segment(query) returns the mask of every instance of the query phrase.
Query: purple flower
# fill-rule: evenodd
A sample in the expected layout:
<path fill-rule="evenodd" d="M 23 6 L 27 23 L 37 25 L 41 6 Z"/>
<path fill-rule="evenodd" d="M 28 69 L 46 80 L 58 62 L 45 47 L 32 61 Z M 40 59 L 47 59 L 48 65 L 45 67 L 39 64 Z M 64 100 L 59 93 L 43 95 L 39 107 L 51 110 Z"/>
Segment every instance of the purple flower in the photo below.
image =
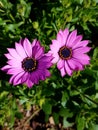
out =
<path fill-rule="evenodd" d="M 13 84 L 14 85 L 22 84 L 25 83 L 30 89 L 34 84 L 38 84 L 39 80 L 45 80 L 47 76 L 48 78 L 50 75 L 50 73 L 48 69 L 52 65 L 51 61 L 52 57 L 48 54 L 46 54 L 44 53 L 44 49 L 40 44 L 40 42 L 35 39 L 31 44 L 27 38 L 20 40 L 19 43 L 15 43 L 15 49 L 11 48 L 8 48 L 9 53 L 5 54 L 5 55 L 8 59 L 7 65 L 1 68 L 1 70 L 8 72 L 6 73 L 12 75 L 9 82 Z"/>
<path fill-rule="evenodd" d="M 60 70 L 61 74 L 62 77 L 66 75 L 67 74 L 71 76 L 74 70 L 76 71 L 79 70 L 83 70 L 84 65 L 90 64 L 90 57 L 86 54 L 85 53 L 89 52 L 91 48 L 86 46 L 88 44 L 88 40 L 85 40 L 81 41 L 82 39 L 82 35 L 77 35 L 77 30 L 72 31 L 69 35 L 69 30 L 67 29 L 63 30 L 65 31 L 60 30 L 57 35 L 57 39 L 56 40 L 52 40 L 52 44 L 50 45 L 50 49 L 49 54 L 50 52 L 53 56 L 52 64 L 53 63 L 57 63 L 57 68 Z"/>

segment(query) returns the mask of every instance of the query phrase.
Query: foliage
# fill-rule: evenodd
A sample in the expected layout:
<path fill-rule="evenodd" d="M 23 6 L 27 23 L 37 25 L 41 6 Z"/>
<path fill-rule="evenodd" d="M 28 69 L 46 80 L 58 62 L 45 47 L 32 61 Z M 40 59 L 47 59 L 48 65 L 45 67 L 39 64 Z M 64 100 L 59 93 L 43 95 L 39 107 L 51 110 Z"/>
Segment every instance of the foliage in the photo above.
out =
<path fill-rule="evenodd" d="M 29 89 L 24 85 L 20 85 L 15 87 L 8 83 L 9 77 L 5 73 L 0 71 L 0 125 L 4 126 L 6 121 L 9 127 L 13 129 L 14 122 L 16 118 L 22 118 L 23 116 L 19 110 L 17 102 L 17 98 L 19 101 L 19 103 L 23 105 L 25 109 L 29 110 L 32 105 L 36 105 L 41 108 L 45 112 L 46 122 L 47 122 L 50 115 L 52 115 L 56 124 L 58 124 L 61 118 L 63 125 L 64 129 L 75 125 L 78 130 L 98 130 L 98 49 L 97 45 L 98 41 L 97 37 L 98 33 L 98 21 L 97 23 L 98 15 L 98 1 L 96 0 L 46 0 L 40 1 L 42 0 L 1 0 L 0 3 L 0 67 L 4 66 L 6 60 L 3 53 L 6 53 L 8 47 L 13 47 L 15 42 L 22 38 L 27 37 L 31 42 L 35 38 L 39 39 L 45 47 L 46 51 L 50 50 L 49 49 L 49 45 L 51 44 L 51 40 L 56 37 L 56 35 L 59 29 L 65 29 L 66 27 L 70 29 L 70 31 L 77 29 L 79 34 L 83 34 L 83 38 L 91 40 L 89 45 L 93 48 L 90 53 L 91 63 L 88 67 L 87 65 L 84 70 L 80 72 L 74 72 L 72 78 L 66 75 L 63 79 L 55 66 L 51 68 L 51 73 L 52 77 L 43 82 L 41 81 L 39 85 L 35 86 L 31 89 Z"/>

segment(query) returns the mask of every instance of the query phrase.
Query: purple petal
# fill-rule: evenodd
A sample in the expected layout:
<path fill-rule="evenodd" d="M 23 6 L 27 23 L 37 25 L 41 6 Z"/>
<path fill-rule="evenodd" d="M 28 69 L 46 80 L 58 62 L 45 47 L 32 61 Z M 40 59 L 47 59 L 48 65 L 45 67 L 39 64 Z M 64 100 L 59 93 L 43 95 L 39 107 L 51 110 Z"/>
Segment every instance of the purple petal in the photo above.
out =
<path fill-rule="evenodd" d="M 63 32 L 63 39 L 64 45 L 66 45 L 68 36 L 69 34 L 69 30 L 67 29 L 66 28 Z"/>
<path fill-rule="evenodd" d="M 40 73 L 37 72 L 39 71 L 35 72 L 37 71 L 33 72 L 32 73 L 30 78 L 33 83 L 38 84 L 39 82 L 39 77 Z"/>
<path fill-rule="evenodd" d="M 29 77 L 29 73 L 27 72 L 25 72 L 21 79 L 22 84 L 23 83 L 26 82 L 26 81 Z"/>
<path fill-rule="evenodd" d="M 38 69 L 43 68 L 48 68 L 52 66 L 51 58 L 46 56 L 43 56 L 43 58 L 42 56 L 40 60 L 39 58 Z"/>
<path fill-rule="evenodd" d="M 78 35 L 76 39 L 78 41 L 74 41 L 74 46 L 72 47 L 73 49 L 81 47 L 85 47 L 89 42 L 88 40 L 81 41 L 82 39 L 77 39 L 78 37 Z M 79 41 L 79 40 L 80 40 L 80 41 Z"/>
<path fill-rule="evenodd" d="M 37 50 L 38 52 L 38 47 L 36 46 L 35 45 L 32 49 L 32 57 L 35 57 Z"/>
<path fill-rule="evenodd" d="M 17 60 L 13 59 L 15 60 L 8 60 L 7 63 L 8 64 L 12 67 L 17 67 L 21 68 L 21 62 Z"/>
<path fill-rule="evenodd" d="M 80 42 L 79 45 L 79 46 L 83 46 L 83 47 L 87 46 L 87 45 L 89 42 L 89 40 L 84 40 Z"/>
<path fill-rule="evenodd" d="M 32 48 L 31 44 L 27 38 L 26 37 L 23 43 L 23 46 L 27 55 L 29 56 L 27 57 L 31 57 L 32 55 Z"/>
<path fill-rule="evenodd" d="M 11 48 L 8 48 L 8 50 L 11 56 L 18 60 L 22 61 L 23 60 L 18 54 L 15 49 Z"/>
<path fill-rule="evenodd" d="M 59 42 L 60 41 L 55 40 L 52 40 L 52 44 L 50 46 L 51 51 L 52 49 L 52 53 L 57 53 L 59 50 L 61 46 Z"/>
<path fill-rule="evenodd" d="M 19 73 L 23 72 L 25 71 L 21 68 L 9 68 L 11 69 L 7 70 L 7 74 L 15 74 L 15 75 Z"/>
<path fill-rule="evenodd" d="M 67 73 L 67 74 L 71 76 L 72 75 L 72 71 L 70 67 L 68 65 L 67 61 L 65 61 L 65 69 Z"/>
<path fill-rule="evenodd" d="M 84 54 L 82 55 L 78 55 L 78 56 L 73 59 L 75 59 L 83 65 L 87 65 L 90 64 L 89 60 L 90 62 L 90 57 L 88 55 Z"/>
<path fill-rule="evenodd" d="M 19 44 L 21 44 L 23 46 L 24 39 L 20 39 Z"/>
<path fill-rule="evenodd" d="M 73 49 L 76 48 L 77 44 L 78 46 L 79 44 L 82 39 L 82 35 L 77 36 L 76 38 L 72 43 L 72 47 Z"/>
<path fill-rule="evenodd" d="M 76 59 L 73 58 L 67 61 L 71 69 L 76 70 L 83 70 L 83 65 Z"/>
<path fill-rule="evenodd" d="M 53 57 L 50 55 L 49 57 L 47 54 L 43 56 L 39 59 L 39 63 L 40 61 L 45 62 L 50 62 L 51 61 Z"/>
<path fill-rule="evenodd" d="M 51 75 L 49 71 L 47 70 L 45 70 L 45 75 L 46 77 L 50 77 Z"/>
<path fill-rule="evenodd" d="M 64 60 L 60 59 L 57 64 L 57 68 L 60 69 L 63 67 L 64 67 Z"/>
<path fill-rule="evenodd" d="M 66 43 L 67 38 L 69 34 L 69 30 L 67 29 L 63 30 L 65 31 L 60 30 L 57 35 L 57 40 L 60 46 L 61 47 L 65 45 Z"/>
<path fill-rule="evenodd" d="M 66 45 L 67 46 L 71 47 L 73 42 L 76 38 L 77 32 L 77 30 L 73 30 L 75 31 L 71 32 L 68 38 Z"/>
<path fill-rule="evenodd" d="M 21 78 L 24 74 L 24 72 L 20 72 L 22 73 L 18 73 L 17 75 L 14 75 L 11 77 L 9 82 L 13 84 L 13 85 L 17 85 L 23 83 L 21 82 Z"/>
<path fill-rule="evenodd" d="M 77 66 L 76 62 L 73 61 L 73 59 L 69 59 L 68 61 L 67 59 L 67 62 L 71 69 L 74 70 L 78 67 Z"/>
<path fill-rule="evenodd" d="M 64 45 L 65 43 L 64 39 L 63 38 L 63 32 L 64 31 L 60 30 L 57 35 L 58 46 L 60 46 L 60 47 Z M 52 40 L 53 45 L 54 43 L 56 40 Z M 54 48 L 54 50 L 55 50 L 55 49 Z M 54 42 L 53 42 L 53 41 L 54 41 Z"/>
<path fill-rule="evenodd" d="M 53 58 L 52 63 L 57 63 L 59 59 L 59 55 L 57 54 L 53 54 Z"/>
<path fill-rule="evenodd" d="M 26 54 L 24 49 L 22 45 L 17 43 L 15 43 L 16 50 L 19 55 L 21 56 L 19 57 L 26 58 L 27 56 L 27 54 Z"/>
<path fill-rule="evenodd" d="M 32 88 L 34 84 L 31 80 L 28 79 L 25 83 L 29 88 Z"/>
<path fill-rule="evenodd" d="M 0 69 L 3 71 L 7 71 L 11 68 L 12 68 L 10 65 L 6 65 Z"/>
<path fill-rule="evenodd" d="M 63 77 L 67 74 L 66 73 L 64 67 L 61 69 L 60 70 L 62 78 Z"/>
<path fill-rule="evenodd" d="M 36 52 L 35 56 L 35 60 L 36 58 L 38 60 L 44 53 L 44 47 L 42 47 Z"/>
<path fill-rule="evenodd" d="M 46 76 L 45 78 L 45 72 L 41 75 L 40 76 L 40 80 L 45 80 Z"/>
<path fill-rule="evenodd" d="M 32 45 L 33 48 L 35 46 L 39 49 L 41 47 L 40 43 L 41 42 L 36 39 L 34 39 L 31 45 Z"/>
<path fill-rule="evenodd" d="M 80 63 L 84 65 L 89 64 L 90 58 L 87 54 L 77 54 L 76 56 L 76 52 L 73 56 L 73 58 L 77 59 Z"/>
<path fill-rule="evenodd" d="M 14 57 L 12 57 L 8 52 L 7 54 L 3 54 L 9 59 L 14 59 Z"/>
<path fill-rule="evenodd" d="M 73 54 L 74 56 L 80 54 L 81 56 L 81 54 L 89 52 L 91 49 L 90 47 L 80 47 L 82 48 L 78 48 L 74 49 Z"/>

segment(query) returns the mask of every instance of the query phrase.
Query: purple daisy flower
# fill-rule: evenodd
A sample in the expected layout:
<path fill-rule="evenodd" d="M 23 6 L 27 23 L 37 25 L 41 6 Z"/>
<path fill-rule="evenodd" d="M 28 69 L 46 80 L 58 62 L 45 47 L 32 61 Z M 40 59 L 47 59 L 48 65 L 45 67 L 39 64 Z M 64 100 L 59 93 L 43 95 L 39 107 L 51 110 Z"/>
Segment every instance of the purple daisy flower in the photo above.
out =
<path fill-rule="evenodd" d="M 16 85 L 24 83 L 30 88 L 35 84 L 38 84 L 39 80 L 45 80 L 47 76 L 48 78 L 50 75 L 50 73 L 48 69 L 52 65 L 51 60 L 52 59 L 51 55 L 47 54 L 44 53 L 44 49 L 40 44 L 40 42 L 35 39 L 31 44 L 27 38 L 20 40 L 19 43 L 15 43 L 15 49 L 11 48 L 8 48 L 9 53 L 5 54 L 5 55 L 8 59 L 7 65 L 1 68 L 1 70 L 8 72 L 6 73 L 12 75 L 9 82 L 13 84 L 14 85 Z"/>
<path fill-rule="evenodd" d="M 57 63 L 57 68 L 60 70 L 61 74 L 62 77 L 66 75 L 64 74 L 67 74 L 71 76 L 74 70 L 76 71 L 77 70 L 83 70 L 84 65 L 90 64 L 90 57 L 86 54 L 85 53 L 89 52 L 91 48 L 86 46 L 87 45 L 89 41 L 87 40 L 80 41 L 82 40 L 82 35 L 77 35 L 77 30 L 72 31 L 69 35 L 69 30 L 67 29 L 63 30 L 65 31 L 60 30 L 57 35 L 57 39 L 56 40 L 52 40 L 52 44 L 50 45 L 50 49 L 49 54 L 50 52 L 53 56 L 52 64 L 53 63 Z"/>

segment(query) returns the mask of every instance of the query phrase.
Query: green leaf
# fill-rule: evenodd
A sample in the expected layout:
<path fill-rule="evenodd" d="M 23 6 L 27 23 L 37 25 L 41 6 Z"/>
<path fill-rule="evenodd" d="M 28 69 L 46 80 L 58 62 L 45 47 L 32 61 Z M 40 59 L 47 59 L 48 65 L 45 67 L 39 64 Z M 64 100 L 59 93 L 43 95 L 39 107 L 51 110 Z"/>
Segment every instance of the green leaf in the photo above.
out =
<path fill-rule="evenodd" d="M 47 114 L 51 114 L 52 110 L 52 105 L 47 101 L 45 102 L 44 103 L 42 106 L 43 111 Z"/>
<path fill-rule="evenodd" d="M 68 117 L 72 117 L 73 115 L 73 113 L 69 111 L 69 109 L 62 107 L 59 112 L 59 114 L 60 116 L 68 118 Z"/>
<path fill-rule="evenodd" d="M 84 117 L 80 117 L 80 115 L 77 119 L 77 130 L 84 130 L 85 126 L 85 123 L 86 121 Z"/>
<path fill-rule="evenodd" d="M 55 124 L 59 124 L 59 114 L 57 113 L 53 113 L 53 116 Z"/>
<path fill-rule="evenodd" d="M 91 126 L 90 124 L 89 130 L 98 130 L 98 124 L 91 123 Z"/>
<path fill-rule="evenodd" d="M 66 118 L 65 116 L 63 119 L 63 127 L 66 128 L 70 127 L 74 124 L 73 123 L 69 123 Z"/>

